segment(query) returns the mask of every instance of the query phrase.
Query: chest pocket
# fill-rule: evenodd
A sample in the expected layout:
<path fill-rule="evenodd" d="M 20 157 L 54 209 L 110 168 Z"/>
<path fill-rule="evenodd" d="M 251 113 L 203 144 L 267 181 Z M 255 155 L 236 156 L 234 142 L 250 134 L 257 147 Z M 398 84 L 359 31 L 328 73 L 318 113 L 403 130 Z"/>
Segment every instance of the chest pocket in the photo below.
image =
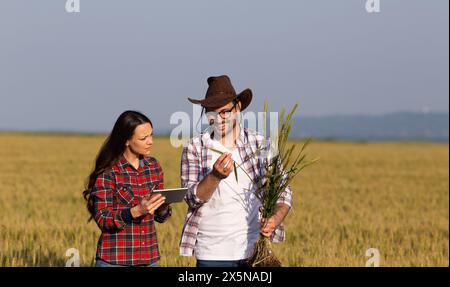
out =
<path fill-rule="evenodd" d="M 119 185 L 117 188 L 117 195 L 116 197 L 117 203 L 125 205 L 128 205 L 133 202 L 135 196 L 132 190 L 132 186 L 128 184 L 122 184 L 124 185 Z"/>

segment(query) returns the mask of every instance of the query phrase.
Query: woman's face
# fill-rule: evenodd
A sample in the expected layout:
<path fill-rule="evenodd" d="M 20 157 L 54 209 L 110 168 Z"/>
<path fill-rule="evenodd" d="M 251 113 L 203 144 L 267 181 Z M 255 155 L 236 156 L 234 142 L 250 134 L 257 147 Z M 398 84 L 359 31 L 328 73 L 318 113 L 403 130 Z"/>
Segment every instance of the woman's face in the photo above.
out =
<path fill-rule="evenodd" d="M 152 127 L 149 123 L 145 123 L 137 126 L 134 131 L 133 137 L 126 142 L 127 147 L 134 153 L 138 155 L 149 156 L 153 142 L 153 131 Z"/>

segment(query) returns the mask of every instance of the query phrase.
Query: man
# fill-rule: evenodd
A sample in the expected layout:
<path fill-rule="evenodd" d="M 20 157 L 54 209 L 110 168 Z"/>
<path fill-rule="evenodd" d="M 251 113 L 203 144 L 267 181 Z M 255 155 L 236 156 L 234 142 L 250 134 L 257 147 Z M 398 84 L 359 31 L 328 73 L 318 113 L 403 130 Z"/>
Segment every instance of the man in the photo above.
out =
<path fill-rule="evenodd" d="M 189 98 L 189 102 L 202 105 L 206 112 L 210 127 L 198 136 L 191 139 L 183 149 L 181 165 L 181 186 L 189 188 L 185 199 L 189 207 L 180 244 L 180 255 L 185 256 L 195 255 L 198 267 L 232 267 L 243 266 L 252 253 L 260 233 L 276 241 L 284 241 L 284 229 L 282 223 L 292 205 L 292 192 L 288 187 L 277 203 L 278 207 L 275 215 L 266 222 L 260 222 L 259 212 L 261 204 L 255 194 L 259 187 L 258 184 L 264 173 L 260 158 L 254 156 L 255 148 L 262 145 L 264 137 L 242 127 L 238 120 L 240 114 L 252 101 L 252 93 L 249 88 L 237 95 L 229 78 L 229 76 L 210 77 L 207 81 L 209 86 L 204 100 L 194 100 Z"/>

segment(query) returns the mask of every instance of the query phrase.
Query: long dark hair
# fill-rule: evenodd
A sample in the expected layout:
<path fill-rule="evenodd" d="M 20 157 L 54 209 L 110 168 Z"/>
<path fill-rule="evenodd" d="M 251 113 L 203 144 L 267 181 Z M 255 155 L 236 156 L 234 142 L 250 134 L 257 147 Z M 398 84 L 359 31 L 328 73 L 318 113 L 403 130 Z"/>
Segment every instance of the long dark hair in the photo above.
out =
<path fill-rule="evenodd" d="M 135 128 L 139 125 L 149 123 L 153 129 L 153 125 L 149 118 L 137 111 L 124 111 L 118 118 L 110 134 L 103 144 L 96 158 L 94 169 L 86 180 L 85 190 L 83 192 L 83 196 L 87 203 L 87 208 L 90 214 L 88 221 L 92 220 L 95 214 L 93 198 L 92 199 L 91 192 L 99 175 L 112 166 L 119 160 L 125 149 L 126 142 L 133 136 Z"/>

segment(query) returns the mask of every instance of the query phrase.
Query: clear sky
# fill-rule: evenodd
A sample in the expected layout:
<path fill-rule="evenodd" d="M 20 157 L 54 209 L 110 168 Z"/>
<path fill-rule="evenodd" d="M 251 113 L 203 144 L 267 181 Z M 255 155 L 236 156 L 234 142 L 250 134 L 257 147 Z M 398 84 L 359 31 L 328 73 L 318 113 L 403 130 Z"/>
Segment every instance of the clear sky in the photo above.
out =
<path fill-rule="evenodd" d="M 223 1 L 201 0 L 180 1 L 118 0 L 81 0 L 81 12 L 70 14 L 65 11 L 65 0 L 0 0 L 0 130 L 40 130 L 109 131 L 118 115 L 126 109 L 137 109 L 150 116 L 157 126 L 168 128 L 170 115 L 176 111 L 192 112 L 192 107 L 186 97 L 203 98 L 207 87 L 206 78 L 211 75 L 229 74 L 238 92 L 248 87 L 253 90 L 255 98 L 249 110 L 260 110 L 264 99 L 268 97 L 272 111 L 300 101 L 300 115 L 362 114 L 381 114 L 399 111 L 449 111 L 449 0 L 381 0 L 381 13 L 366 13 L 365 0 L 285 0 L 281 1 L 265 0 Z"/>

